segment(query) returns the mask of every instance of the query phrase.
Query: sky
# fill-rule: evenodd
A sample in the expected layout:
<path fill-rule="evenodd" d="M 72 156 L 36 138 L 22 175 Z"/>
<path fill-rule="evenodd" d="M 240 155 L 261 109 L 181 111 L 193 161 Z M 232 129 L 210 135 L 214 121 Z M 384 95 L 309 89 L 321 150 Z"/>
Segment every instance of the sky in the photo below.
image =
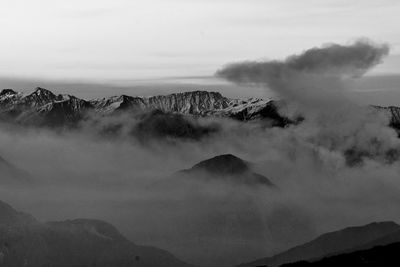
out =
<path fill-rule="evenodd" d="M 240 60 L 279 59 L 315 46 L 330 42 L 347 43 L 361 37 L 367 37 L 376 42 L 387 42 L 391 47 L 391 53 L 385 62 L 371 74 L 400 74 L 400 32 L 397 27 L 399 23 L 400 2 L 396 0 L 359 1 L 355 0 L 203 0 L 68 0 L 0 0 L 1 7 L 0 12 L 0 77 L 57 79 L 128 84 L 137 80 L 212 76 L 223 64 Z"/>

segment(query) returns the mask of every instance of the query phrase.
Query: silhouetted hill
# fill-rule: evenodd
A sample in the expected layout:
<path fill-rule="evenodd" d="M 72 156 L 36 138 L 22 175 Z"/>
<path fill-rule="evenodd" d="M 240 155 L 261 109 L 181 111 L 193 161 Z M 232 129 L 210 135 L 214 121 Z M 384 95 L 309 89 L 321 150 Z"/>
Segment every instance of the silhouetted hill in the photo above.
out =
<path fill-rule="evenodd" d="M 345 228 L 341 230 L 321 235 L 317 238 L 309 242 L 273 256 L 240 265 L 241 266 L 279 266 L 285 263 L 295 262 L 303 260 L 316 260 L 329 255 L 339 254 L 345 251 L 351 251 L 358 250 L 361 246 L 365 246 L 369 244 L 374 245 L 374 241 L 392 234 L 396 233 L 400 230 L 400 226 L 393 222 L 380 222 L 378 223 L 373 223 L 362 226 Z"/>
<path fill-rule="evenodd" d="M 260 185 L 273 186 L 272 182 L 266 177 L 257 173 L 252 172 L 251 168 L 250 168 L 248 163 L 241 159 L 231 154 L 223 154 L 200 162 L 189 169 L 181 171 L 178 174 L 185 176 L 187 178 L 191 178 L 211 181 L 220 180 L 228 181 L 236 184 L 255 185 Z"/>
<path fill-rule="evenodd" d="M 342 254 L 325 258 L 321 260 L 314 262 L 307 262 L 305 261 L 287 264 L 282 265 L 282 267 L 325 267 L 330 267 L 347 266 L 356 267 L 360 266 L 365 267 L 395 267 L 400 266 L 400 259 L 399 255 L 400 249 L 400 243 L 395 243 L 383 246 L 379 246 L 369 249 L 365 250 L 357 251 L 350 253 Z"/>
<path fill-rule="evenodd" d="M 191 266 L 179 260 L 169 253 L 163 250 L 151 247 L 141 246 L 134 244 L 121 235 L 115 227 L 103 221 L 86 219 L 81 219 L 44 223 L 39 222 L 29 215 L 15 211 L 10 205 L 0 201 L 0 266 L 15 267 L 25 266 L 34 267 L 70 267 L 74 266 L 85 267 L 100 267 L 119 266 L 123 267 L 138 266 L 163 266 L 170 267 L 177 266 Z"/>

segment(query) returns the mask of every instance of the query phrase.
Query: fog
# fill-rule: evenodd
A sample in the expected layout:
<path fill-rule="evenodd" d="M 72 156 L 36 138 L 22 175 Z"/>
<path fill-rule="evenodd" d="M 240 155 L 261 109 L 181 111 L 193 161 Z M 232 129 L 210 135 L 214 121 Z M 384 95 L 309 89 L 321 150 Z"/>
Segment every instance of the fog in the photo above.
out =
<path fill-rule="evenodd" d="M 114 139 L 100 137 L 87 131 L 55 133 L 49 130 L 2 130 L 0 137 L 2 156 L 17 167 L 29 172 L 33 181 L 1 186 L 2 200 L 7 201 L 19 209 L 32 214 L 41 220 L 60 220 L 80 217 L 103 219 L 113 224 L 135 243 L 152 245 L 169 250 L 182 259 L 204 266 L 229 266 L 273 253 L 305 241 L 323 232 L 347 226 L 381 220 L 399 220 L 395 207 L 400 200 L 398 175 L 399 167 L 396 162 L 389 165 L 371 159 L 359 166 L 349 167 L 346 163 L 344 155 L 336 151 L 324 151 L 300 136 L 296 137 L 299 126 L 269 129 L 256 124 L 241 125 L 242 123 L 220 120 L 223 130 L 201 140 L 177 140 L 173 142 L 158 140 L 145 144 L 133 139 L 125 138 Z M 255 170 L 269 178 L 278 186 L 278 190 L 231 185 L 217 182 L 196 182 L 178 185 L 171 181 L 172 186 L 155 186 L 160 181 L 169 181 L 176 171 L 188 168 L 200 161 L 224 153 L 231 153 L 254 163 Z"/>
<path fill-rule="evenodd" d="M 386 46 L 360 41 L 348 46 L 340 46 L 339 55 L 344 51 L 347 59 L 349 49 L 356 53 L 350 62 L 342 61 L 332 67 L 329 61 L 320 62 L 315 58 L 312 67 L 290 67 L 307 53 L 292 57 L 285 61 L 272 63 L 285 71 L 285 79 L 271 85 L 268 71 L 257 69 L 271 63 L 251 63 L 252 72 L 248 73 L 249 63 L 230 65 L 219 73 L 231 80 L 270 87 L 290 105 L 296 113 L 306 115 L 303 123 L 282 128 L 271 128 L 260 122 L 239 122 L 221 118 L 189 120 L 194 124 L 203 126 L 218 125 L 218 130 L 197 138 L 162 138 L 151 136 L 144 142 L 127 131 L 105 135 L 99 134 L 98 125 L 88 122 L 77 129 L 56 131 L 48 129 L 23 128 L 2 124 L 0 134 L 0 156 L 28 174 L 30 181 L 11 183 L 4 179 L 0 188 L 2 199 L 18 209 L 32 214 L 40 220 L 60 220 L 80 217 L 101 219 L 110 222 L 135 243 L 151 245 L 168 250 L 183 260 L 203 266 L 228 266 L 266 256 L 309 240 L 322 233 L 344 227 L 385 220 L 400 221 L 397 207 L 400 203 L 400 190 L 398 153 L 399 143 L 396 132 L 387 126 L 388 118 L 366 107 L 355 104 L 347 95 L 346 83 L 342 81 L 343 76 L 359 76 L 379 62 L 388 51 Z M 196 179 L 179 184 L 174 179 L 177 171 L 189 168 L 202 160 L 228 152 L 252 163 L 254 170 L 270 179 L 278 188 L 252 187 L 215 181 L 204 182 Z M 123 117 L 116 117 L 102 123 L 126 122 L 125 127 L 134 127 L 139 122 Z M 245 79 L 237 81 L 230 78 L 238 75 L 224 75 L 232 70 L 239 71 Z M 311 51 L 324 52 L 338 46 L 328 46 Z M 330 93 L 326 94 L 317 89 L 326 84 Z M 305 94 L 297 92 L 299 83 L 307 90 Z M 330 105 L 321 105 L 321 101 Z"/>

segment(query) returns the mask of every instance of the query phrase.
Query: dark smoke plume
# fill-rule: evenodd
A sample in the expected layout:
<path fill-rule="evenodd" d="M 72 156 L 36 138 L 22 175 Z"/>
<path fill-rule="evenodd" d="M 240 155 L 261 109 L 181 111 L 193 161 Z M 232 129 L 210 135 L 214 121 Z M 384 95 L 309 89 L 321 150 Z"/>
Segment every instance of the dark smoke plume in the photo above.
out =
<path fill-rule="evenodd" d="M 249 61 L 230 64 L 218 71 L 217 75 L 233 82 L 242 83 L 258 83 L 272 85 L 280 81 L 284 83 L 286 79 L 295 73 L 314 74 L 324 74 L 341 77 L 346 76 L 358 77 L 362 75 L 372 67 L 381 62 L 382 58 L 388 54 L 389 48 L 387 44 L 379 45 L 375 44 L 367 40 L 364 39 L 356 41 L 353 45 L 347 45 L 332 44 L 326 45 L 321 48 L 312 48 L 299 55 L 295 55 L 289 56 L 285 61 Z"/>
<path fill-rule="evenodd" d="M 216 75 L 235 83 L 244 84 L 251 84 L 267 86 L 287 100 L 309 105 L 314 100 L 321 102 L 338 98 L 337 94 L 343 89 L 343 78 L 349 78 L 360 77 L 371 68 L 380 63 L 383 57 L 387 55 L 389 51 L 388 45 L 384 44 L 377 44 L 365 39 L 361 39 L 350 45 L 330 44 L 319 48 L 315 47 L 305 51 L 302 54 L 289 56 L 283 61 L 248 61 L 230 64 L 217 71 Z"/>

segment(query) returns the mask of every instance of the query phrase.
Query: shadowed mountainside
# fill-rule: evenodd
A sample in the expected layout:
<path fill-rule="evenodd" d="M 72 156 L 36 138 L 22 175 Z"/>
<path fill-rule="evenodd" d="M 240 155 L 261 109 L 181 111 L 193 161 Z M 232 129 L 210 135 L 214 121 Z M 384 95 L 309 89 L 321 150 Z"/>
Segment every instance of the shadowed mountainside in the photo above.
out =
<path fill-rule="evenodd" d="M 151 247 L 140 246 L 131 242 L 121 235 L 115 227 L 103 221 L 87 219 L 80 219 L 55 222 L 41 223 L 29 215 L 15 211 L 10 205 L 0 201 L 0 266 L 19 267 L 19 266 L 42 267 L 53 266 L 57 267 L 78 266 L 84 267 L 101 266 L 107 267 L 112 266 L 163 266 L 170 267 L 192 266 L 179 260 L 169 253 L 163 250 Z"/>
<path fill-rule="evenodd" d="M 317 260 L 327 256 L 340 254 L 344 252 L 351 252 L 359 249 L 362 247 L 367 249 L 377 245 L 385 244 L 384 242 L 380 243 L 379 240 L 385 238 L 396 233 L 400 230 L 400 226 L 393 222 L 381 222 L 377 223 L 373 223 L 362 226 L 345 228 L 341 230 L 325 234 L 324 234 L 309 242 L 273 256 L 261 259 L 251 262 L 239 265 L 240 267 L 261 266 L 279 266 L 285 263 L 295 262 L 305 260 Z"/>
<path fill-rule="evenodd" d="M 374 247 L 370 249 L 357 251 L 324 258 L 321 260 L 314 262 L 310 262 L 304 261 L 282 265 L 282 267 L 309 267 L 326 267 L 349 266 L 356 267 L 360 266 L 367 267 L 383 267 L 381 266 L 390 267 L 396 267 L 400 265 L 400 259 L 398 256 L 400 249 L 400 243 L 399 243 L 388 244 L 390 245 L 380 246 Z"/>

